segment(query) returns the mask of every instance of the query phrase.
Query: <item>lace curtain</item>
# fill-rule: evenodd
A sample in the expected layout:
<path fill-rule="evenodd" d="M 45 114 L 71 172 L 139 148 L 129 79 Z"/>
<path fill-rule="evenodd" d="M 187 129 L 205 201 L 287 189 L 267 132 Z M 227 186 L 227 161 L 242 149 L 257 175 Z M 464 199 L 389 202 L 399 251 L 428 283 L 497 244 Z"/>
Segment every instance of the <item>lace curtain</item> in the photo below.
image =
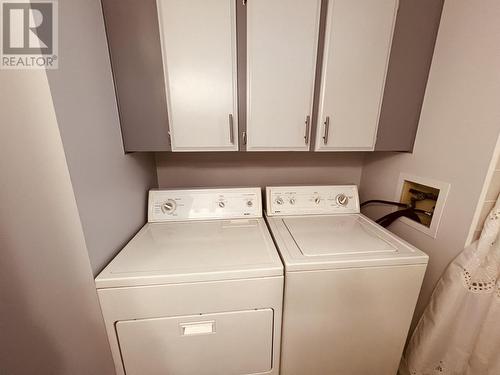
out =
<path fill-rule="evenodd" d="M 500 243 L 499 239 L 500 221 L 500 197 L 486 220 L 479 240 L 470 245 L 452 262 L 439 282 L 423 315 L 410 341 L 401 365 L 400 372 L 405 375 L 500 375 L 500 282 L 499 278 L 500 262 Z"/>

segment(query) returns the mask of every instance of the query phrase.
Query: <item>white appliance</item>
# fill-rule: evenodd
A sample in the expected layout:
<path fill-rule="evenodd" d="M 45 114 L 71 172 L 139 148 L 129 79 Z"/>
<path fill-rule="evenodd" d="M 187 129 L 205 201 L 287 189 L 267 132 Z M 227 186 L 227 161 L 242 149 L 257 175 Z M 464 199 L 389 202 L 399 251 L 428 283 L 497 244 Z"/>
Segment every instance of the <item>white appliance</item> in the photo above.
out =
<path fill-rule="evenodd" d="M 240 188 L 236 189 L 172 190 L 152 190 L 149 194 L 148 222 L 100 274 L 96 277 L 96 284 L 114 359 L 117 375 L 190 375 L 279 374 L 279 364 L 283 286 L 283 267 L 262 215 L 261 192 L 259 188 Z"/>
<path fill-rule="evenodd" d="M 282 375 L 395 375 L 403 349 L 428 260 L 427 255 L 400 239 L 361 214 L 358 195 L 356 186 L 306 186 L 302 187 L 268 187 L 266 191 L 267 207 L 266 218 L 285 266 L 285 286 L 283 312 L 281 370 Z"/>

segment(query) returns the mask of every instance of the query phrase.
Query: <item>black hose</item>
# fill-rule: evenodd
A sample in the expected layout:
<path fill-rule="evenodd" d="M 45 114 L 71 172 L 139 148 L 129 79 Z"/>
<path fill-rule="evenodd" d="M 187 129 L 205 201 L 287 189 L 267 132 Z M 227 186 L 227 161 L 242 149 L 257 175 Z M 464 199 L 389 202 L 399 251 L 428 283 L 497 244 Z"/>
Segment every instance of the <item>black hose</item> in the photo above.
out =
<path fill-rule="evenodd" d="M 374 203 L 378 203 L 383 204 L 396 206 L 398 207 L 409 208 L 409 205 L 404 203 L 398 202 L 389 201 L 385 200 L 369 200 L 362 203 L 361 203 L 360 207 L 364 207 L 366 205 Z"/>
<path fill-rule="evenodd" d="M 421 224 L 421 220 L 415 212 L 413 208 L 406 208 L 408 209 L 399 210 L 388 214 L 377 220 L 376 219 L 376 223 L 377 223 L 384 227 L 388 227 L 391 224 L 397 219 L 401 217 L 407 217 Z"/>
<path fill-rule="evenodd" d="M 407 217 L 421 224 L 422 222 L 420 218 L 416 213 L 422 213 L 432 217 L 432 212 L 416 208 L 411 205 L 400 202 L 389 201 L 385 200 L 369 200 L 361 203 L 360 207 L 363 207 L 369 204 L 375 203 L 395 206 L 403 208 L 403 209 L 390 213 L 376 220 L 376 223 L 384 227 L 388 227 L 390 225 L 396 220 L 401 217 Z"/>

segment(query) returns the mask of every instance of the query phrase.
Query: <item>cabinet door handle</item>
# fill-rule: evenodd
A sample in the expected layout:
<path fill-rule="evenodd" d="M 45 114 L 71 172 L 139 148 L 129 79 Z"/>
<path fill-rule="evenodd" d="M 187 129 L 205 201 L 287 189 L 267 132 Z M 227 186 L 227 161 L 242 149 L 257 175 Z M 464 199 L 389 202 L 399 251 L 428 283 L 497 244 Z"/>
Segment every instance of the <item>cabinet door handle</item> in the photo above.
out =
<path fill-rule="evenodd" d="M 310 115 L 306 116 L 305 125 L 305 133 L 304 138 L 306 146 L 309 142 L 309 138 L 310 120 Z"/>
<path fill-rule="evenodd" d="M 229 114 L 229 120 L 230 142 L 232 144 L 234 144 L 234 132 L 233 115 L 231 114 Z"/>
<path fill-rule="evenodd" d="M 324 124 L 325 125 L 323 139 L 324 144 L 325 146 L 328 142 L 329 132 L 330 122 L 330 118 L 327 116 L 325 121 Z"/>

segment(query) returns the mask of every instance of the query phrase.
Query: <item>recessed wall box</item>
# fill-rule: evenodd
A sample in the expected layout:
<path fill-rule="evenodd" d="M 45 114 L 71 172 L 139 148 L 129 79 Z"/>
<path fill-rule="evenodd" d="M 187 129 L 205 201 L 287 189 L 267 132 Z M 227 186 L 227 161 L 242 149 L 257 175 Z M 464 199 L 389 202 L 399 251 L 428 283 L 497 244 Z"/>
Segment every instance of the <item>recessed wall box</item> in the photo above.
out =
<path fill-rule="evenodd" d="M 396 201 L 407 204 L 415 208 L 417 214 L 421 223 L 406 217 L 402 217 L 400 221 L 434 238 L 436 237 L 439 225 L 448 193 L 450 188 L 450 184 L 432 179 L 401 173 L 399 177 L 395 197 Z"/>

